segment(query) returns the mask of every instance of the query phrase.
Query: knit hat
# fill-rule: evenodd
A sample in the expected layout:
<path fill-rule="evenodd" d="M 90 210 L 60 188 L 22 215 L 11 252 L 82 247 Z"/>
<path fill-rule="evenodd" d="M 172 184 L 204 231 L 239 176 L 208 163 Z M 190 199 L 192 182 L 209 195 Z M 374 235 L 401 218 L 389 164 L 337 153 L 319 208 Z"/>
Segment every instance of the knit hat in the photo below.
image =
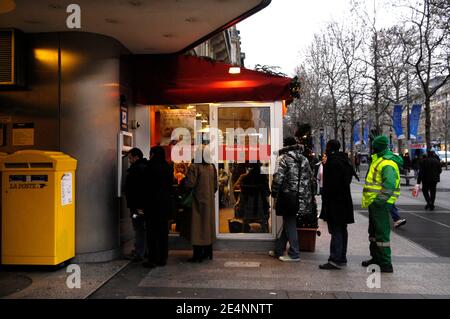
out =
<path fill-rule="evenodd" d="M 386 136 L 382 135 L 376 137 L 373 142 L 373 148 L 375 152 L 375 153 L 379 153 L 383 151 L 388 148 L 389 142 L 388 138 Z"/>
<path fill-rule="evenodd" d="M 283 142 L 283 146 L 285 147 L 292 146 L 298 144 L 298 143 L 295 137 L 289 136 L 290 137 L 286 137 Z"/>
<path fill-rule="evenodd" d="M 326 153 L 328 154 L 332 154 L 339 151 L 339 150 L 341 146 L 340 142 L 337 140 L 331 140 L 327 143 L 326 148 Z"/>

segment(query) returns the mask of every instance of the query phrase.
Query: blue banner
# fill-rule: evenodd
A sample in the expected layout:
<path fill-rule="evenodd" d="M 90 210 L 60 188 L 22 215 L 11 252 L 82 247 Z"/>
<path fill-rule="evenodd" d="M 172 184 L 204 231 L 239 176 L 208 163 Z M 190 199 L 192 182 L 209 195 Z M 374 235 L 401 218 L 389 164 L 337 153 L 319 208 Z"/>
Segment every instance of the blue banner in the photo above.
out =
<path fill-rule="evenodd" d="M 354 145 L 359 145 L 361 143 L 360 134 L 360 127 L 359 122 L 356 122 L 354 126 L 354 130 L 353 137 Z"/>
<path fill-rule="evenodd" d="M 403 133 L 402 122 L 402 118 L 403 106 L 401 105 L 394 105 L 393 118 L 393 122 L 392 124 L 398 139 L 404 139 L 405 137 L 405 135 Z"/>
<path fill-rule="evenodd" d="M 369 122 L 366 122 L 364 128 L 363 140 L 365 145 L 368 145 L 369 143 L 369 130 L 370 126 Z"/>
<path fill-rule="evenodd" d="M 410 118 L 410 134 L 412 139 L 417 139 L 418 132 L 420 120 L 421 110 L 422 105 L 420 104 L 414 104 L 412 107 Z"/>
<path fill-rule="evenodd" d="M 320 140 L 321 150 L 323 153 L 326 147 L 324 138 L 324 134 L 322 132 L 320 135 Z M 321 155 L 323 155 L 322 153 Z"/>

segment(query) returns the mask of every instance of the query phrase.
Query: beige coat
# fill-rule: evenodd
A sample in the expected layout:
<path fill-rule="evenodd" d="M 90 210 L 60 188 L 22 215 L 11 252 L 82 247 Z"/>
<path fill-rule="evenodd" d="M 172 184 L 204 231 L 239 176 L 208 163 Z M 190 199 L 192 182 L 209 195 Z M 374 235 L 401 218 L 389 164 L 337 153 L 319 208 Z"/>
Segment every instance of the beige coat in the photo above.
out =
<path fill-rule="evenodd" d="M 192 164 L 188 170 L 186 178 L 186 187 L 194 191 L 193 196 L 191 226 L 191 241 L 192 245 L 204 246 L 211 245 L 215 242 L 216 238 L 215 211 L 215 195 L 218 186 L 216 169 L 214 165 L 206 164 Z"/>

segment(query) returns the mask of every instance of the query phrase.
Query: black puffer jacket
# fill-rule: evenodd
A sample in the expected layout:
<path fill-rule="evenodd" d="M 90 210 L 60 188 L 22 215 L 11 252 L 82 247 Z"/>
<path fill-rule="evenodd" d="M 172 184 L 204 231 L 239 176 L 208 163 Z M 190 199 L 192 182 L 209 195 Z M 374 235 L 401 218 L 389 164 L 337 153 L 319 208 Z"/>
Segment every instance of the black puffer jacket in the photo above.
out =
<path fill-rule="evenodd" d="M 280 150 L 275 173 L 273 177 L 272 188 L 272 196 L 276 199 L 279 192 L 295 192 L 299 191 L 299 212 L 296 214 L 301 216 L 312 213 L 313 206 L 313 201 L 312 172 L 308 161 L 306 157 L 302 155 L 303 149 L 300 145 L 293 145 L 295 146 L 286 147 Z"/>

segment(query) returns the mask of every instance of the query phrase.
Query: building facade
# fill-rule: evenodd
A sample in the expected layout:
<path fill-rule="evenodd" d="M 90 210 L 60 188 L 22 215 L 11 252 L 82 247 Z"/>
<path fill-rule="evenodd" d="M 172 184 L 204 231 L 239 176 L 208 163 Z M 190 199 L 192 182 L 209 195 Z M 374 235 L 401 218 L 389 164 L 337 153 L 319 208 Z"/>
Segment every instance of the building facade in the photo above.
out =
<path fill-rule="evenodd" d="M 241 50 L 241 42 L 240 33 L 234 25 L 194 48 L 194 49 L 190 51 L 190 54 L 201 57 L 206 57 L 216 61 L 224 62 L 232 65 L 244 67 L 245 54 Z"/>
<path fill-rule="evenodd" d="M 129 218 L 122 208 L 125 204 L 118 191 L 120 187 L 120 177 L 124 172 L 124 160 L 120 142 L 127 132 L 133 136 L 133 145 L 142 145 L 147 155 L 149 146 L 149 124 L 148 109 L 136 102 L 134 86 L 133 68 L 125 58 L 129 56 L 146 54 L 161 55 L 186 52 L 208 39 L 217 37 L 219 42 L 225 42 L 228 27 L 269 6 L 270 0 L 248 0 L 236 2 L 219 1 L 200 3 L 194 0 L 180 2 L 147 0 L 104 3 L 84 0 L 77 1 L 81 18 L 81 29 L 71 29 L 66 22 L 70 14 L 66 13 L 67 1 L 54 0 L 50 6 L 39 1 L 24 0 L 5 12 L 0 12 L 0 28 L 6 32 L 13 30 L 22 31 L 25 46 L 15 50 L 23 55 L 26 81 L 24 85 L 0 85 L 0 120 L 3 142 L 0 146 L 0 152 L 11 153 L 26 149 L 57 151 L 63 152 L 78 160 L 76 175 L 76 253 L 78 261 L 92 261 L 99 262 L 113 259 L 120 255 L 122 229 L 121 220 Z M 25 145 L 15 143 L 12 137 L 16 125 L 24 124 L 33 128 L 33 139 Z M 231 52 L 231 36 L 228 42 L 214 53 L 216 59 L 230 59 L 225 52 Z M 7 56 L 12 53 L 9 49 L 1 53 Z M 142 119 L 138 126 L 137 118 Z"/>

